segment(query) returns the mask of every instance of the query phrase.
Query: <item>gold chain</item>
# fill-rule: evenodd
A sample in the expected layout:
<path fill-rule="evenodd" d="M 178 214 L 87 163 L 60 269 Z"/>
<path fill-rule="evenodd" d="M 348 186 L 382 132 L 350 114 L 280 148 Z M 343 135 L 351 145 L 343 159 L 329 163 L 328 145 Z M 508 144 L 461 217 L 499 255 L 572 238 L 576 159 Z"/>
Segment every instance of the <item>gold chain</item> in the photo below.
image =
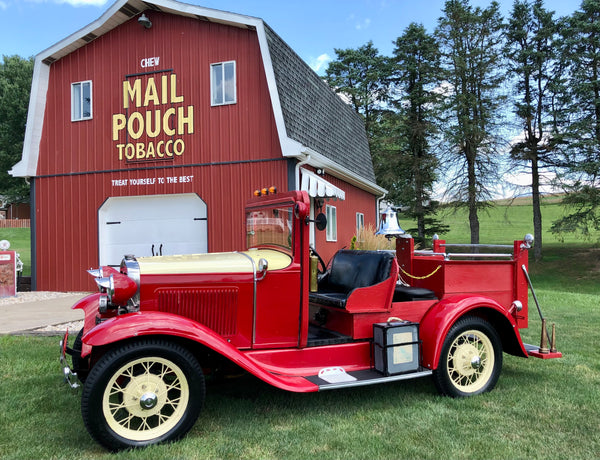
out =
<path fill-rule="evenodd" d="M 401 267 L 400 266 L 400 270 L 402 271 L 402 273 L 411 278 L 420 280 L 425 279 L 434 275 L 441 267 L 441 265 L 438 266 L 438 267 L 429 274 L 424 276 L 416 276 L 412 275 L 407 272 Z"/>

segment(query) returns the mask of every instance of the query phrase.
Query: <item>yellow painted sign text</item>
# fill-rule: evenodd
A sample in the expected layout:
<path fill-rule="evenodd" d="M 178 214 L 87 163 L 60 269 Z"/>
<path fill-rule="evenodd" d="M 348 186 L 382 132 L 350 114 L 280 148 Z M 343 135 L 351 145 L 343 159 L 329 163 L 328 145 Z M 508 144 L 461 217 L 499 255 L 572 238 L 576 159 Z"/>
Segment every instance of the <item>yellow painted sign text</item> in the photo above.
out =
<path fill-rule="evenodd" d="M 181 105 L 184 101 L 184 96 L 177 93 L 177 74 L 161 75 L 158 80 L 154 77 L 150 77 L 145 81 L 140 77 L 133 80 L 125 79 L 122 86 L 122 102 L 125 113 L 117 113 L 112 115 L 112 140 L 117 142 L 116 147 L 119 160 L 136 161 L 167 159 L 183 155 L 185 150 L 185 143 L 181 136 L 194 133 L 194 105 Z"/>

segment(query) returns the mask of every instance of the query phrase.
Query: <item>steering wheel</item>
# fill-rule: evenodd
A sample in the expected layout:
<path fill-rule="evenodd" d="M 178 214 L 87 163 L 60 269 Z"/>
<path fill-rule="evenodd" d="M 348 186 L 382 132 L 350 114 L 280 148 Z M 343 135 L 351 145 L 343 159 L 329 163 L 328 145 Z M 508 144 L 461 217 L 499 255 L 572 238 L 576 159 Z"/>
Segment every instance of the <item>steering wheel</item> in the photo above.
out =
<path fill-rule="evenodd" d="M 309 250 L 310 255 L 312 255 L 316 256 L 319 262 L 320 268 L 318 269 L 318 273 L 319 275 L 323 275 L 325 273 L 327 269 L 325 264 L 322 258 L 312 246 L 311 247 L 310 245 Z"/>

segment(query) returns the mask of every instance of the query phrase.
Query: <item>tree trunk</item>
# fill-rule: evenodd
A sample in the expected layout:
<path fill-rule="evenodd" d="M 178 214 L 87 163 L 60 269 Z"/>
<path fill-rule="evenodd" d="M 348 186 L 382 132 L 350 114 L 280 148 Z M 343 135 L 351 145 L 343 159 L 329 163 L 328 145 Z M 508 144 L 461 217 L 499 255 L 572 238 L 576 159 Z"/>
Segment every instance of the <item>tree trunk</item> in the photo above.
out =
<path fill-rule="evenodd" d="M 538 160 L 536 155 L 532 155 L 532 197 L 533 215 L 534 237 L 534 260 L 539 262 L 542 258 L 542 221 L 540 193 L 540 181 Z"/>
<path fill-rule="evenodd" d="M 479 244 L 479 222 L 477 212 L 477 202 L 476 179 L 475 162 L 474 155 L 467 153 L 468 169 L 468 205 L 469 213 L 470 235 L 470 240 L 471 244 Z"/>
<path fill-rule="evenodd" d="M 420 155 L 416 154 L 414 160 L 415 164 L 414 169 L 415 197 L 414 213 L 417 217 L 417 222 L 418 236 L 421 241 L 424 241 L 425 233 L 425 215 L 423 207 L 424 191 L 421 168 Z"/>

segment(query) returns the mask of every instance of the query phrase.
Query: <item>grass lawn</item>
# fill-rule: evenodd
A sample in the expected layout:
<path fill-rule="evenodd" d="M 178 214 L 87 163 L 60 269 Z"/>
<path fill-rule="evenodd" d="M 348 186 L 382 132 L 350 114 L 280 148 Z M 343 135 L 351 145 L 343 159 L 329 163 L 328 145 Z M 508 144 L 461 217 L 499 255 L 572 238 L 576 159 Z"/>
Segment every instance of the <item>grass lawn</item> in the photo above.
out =
<path fill-rule="evenodd" d="M 494 206 L 479 212 L 480 228 L 480 242 L 490 244 L 495 243 L 499 244 L 512 243 L 513 240 L 522 239 L 525 234 L 534 232 L 530 200 L 521 199 L 513 202 L 504 201 Z M 541 206 L 543 229 L 543 247 L 556 245 L 575 244 L 598 245 L 600 241 L 600 232 L 593 233 L 588 240 L 583 240 L 576 234 L 567 234 L 558 236 L 551 233 L 549 229 L 554 221 L 565 215 L 565 207 L 554 197 L 544 197 Z M 442 208 L 437 216 L 440 221 L 449 225 L 451 230 L 447 233 L 438 236 L 450 243 L 470 243 L 470 230 L 467 209 Z M 399 213 L 400 226 L 404 229 L 416 227 L 416 222 L 403 218 Z"/>
<path fill-rule="evenodd" d="M 557 360 L 522 359 L 504 355 L 504 366 L 497 387 L 490 393 L 466 399 L 439 397 L 430 378 L 314 394 L 295 394 L 278 390 L 248 376 L 208 385 L 206 406 L 193 430 L 181 442 L 111 455 L 101 449 L 87 434 L 80 415 L 80 390 L 70 390 L 62 381 L 57 360 L 58 337 L 0 336 L 0 371 L 3 379 L 0 391 L 0 458 L 12 459 L 53 458 L 86 459 L 364 459 L 368 458 L 411 459 L 544 459 L 555 458 L 586 459 L 597 458 L 600 451 L 599 423 L 600 403 L 600 312 L 596 295 L 546 289 L 537 291 L 546 316 L 557 325 L 558 345 L 565 357 Z M 530 329 L 524 334 L 526 341 L 538 344 L 540 327 L 532 305 Z"/>

